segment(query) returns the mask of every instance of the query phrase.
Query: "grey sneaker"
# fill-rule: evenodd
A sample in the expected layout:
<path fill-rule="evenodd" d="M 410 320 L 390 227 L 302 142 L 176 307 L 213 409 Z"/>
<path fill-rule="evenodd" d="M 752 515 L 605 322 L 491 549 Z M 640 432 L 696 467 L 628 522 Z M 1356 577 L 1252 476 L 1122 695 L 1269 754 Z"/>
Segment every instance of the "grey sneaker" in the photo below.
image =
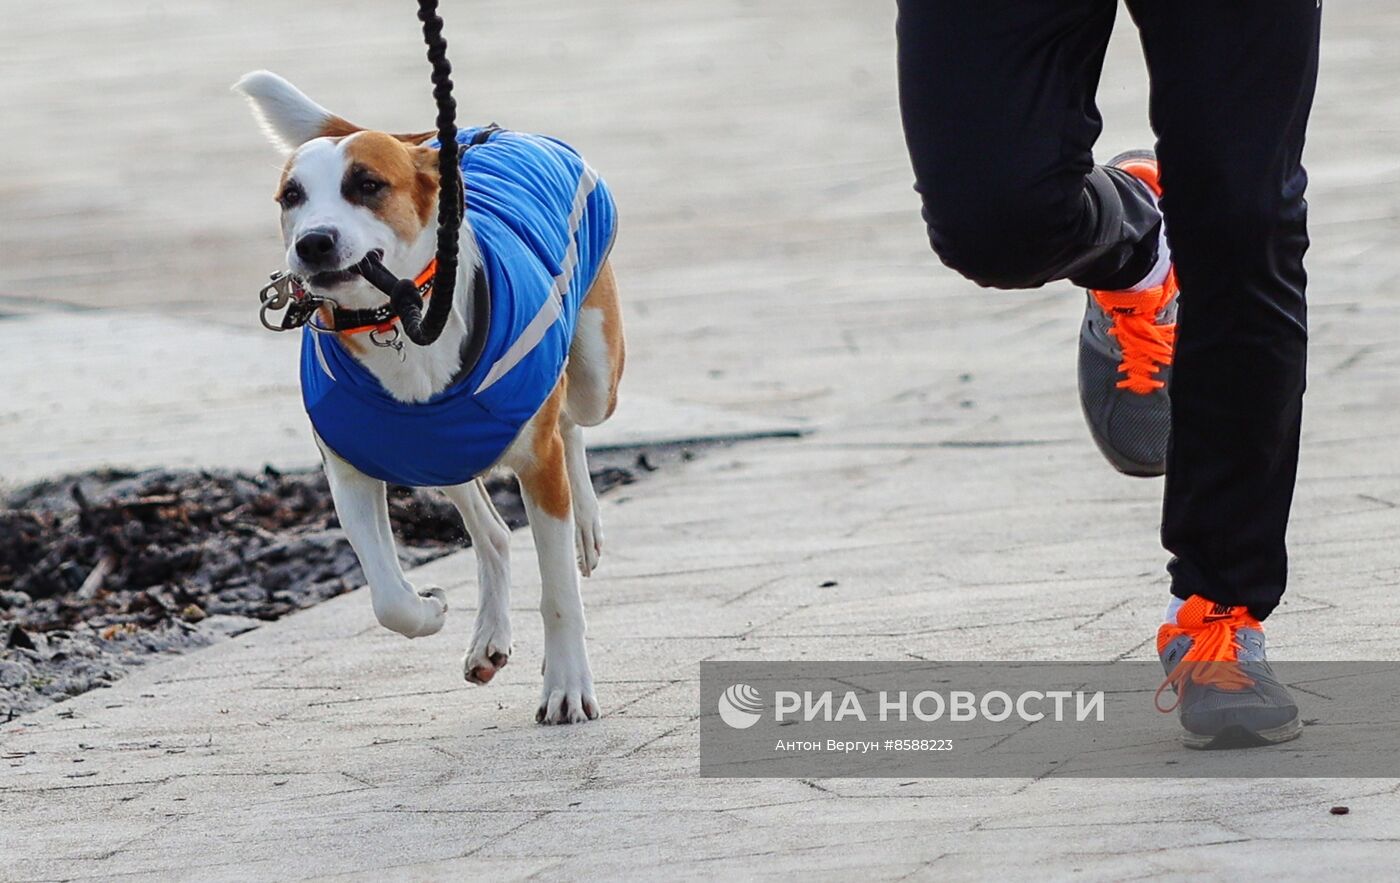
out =
<path fill-rule="evenodd" d="M 1298 738 L 1302 730 L 1296 703 L 1286 687 L 1276 679 L 1266 659 L 1262 625 L 1244 608 L 1217 604 L 1195 595 L 1178 610 L 1177 625 L 1161 625 L 1156 643 L 1167 677 L 1158 691 L 1158 708 L 1166 713 L 1174 709 L 1160 705 L 1161 694 L 1169 687 L 1176 692 L 1176 708 L 1183 730 L 1182 743 L 1193 749 L 1238 748 L 1276 744 Z"/>
<path fill-rule="evenodd" d="M 1094 441 L 1113 467 L 1128 475 L 1144 477 L 1163 475 L 1170 429 L 1169 385 L 1175 334 L 1178 290 L 1173 270 L 1161 287 L 1132 293 L 1089 290 L 1081 333 L 1078 361 L 1078 380 L 1081 404 Z M 1116 157 L 1108 164 L 1134 175 L 1159 196 L 1158 169 L 1154 154 L 1138 150 Z"/>

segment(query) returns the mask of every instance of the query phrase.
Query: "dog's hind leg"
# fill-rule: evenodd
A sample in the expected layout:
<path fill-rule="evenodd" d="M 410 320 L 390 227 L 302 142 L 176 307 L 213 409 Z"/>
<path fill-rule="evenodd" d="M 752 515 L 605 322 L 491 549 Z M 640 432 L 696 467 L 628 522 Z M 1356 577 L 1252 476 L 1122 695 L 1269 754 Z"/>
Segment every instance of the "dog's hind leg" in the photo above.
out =
<path fill-rule="evenodd" d="M 610 417 L 616 406 L 619 385 L 625 362 L 625 347 L 621 312 L 616 280 L 609 261 L 605 260 L 580 309 L 570 350 L 567 370 L 568 382 L 565 412 L 574 423 L 585 427 L 598 425 Z"/>
<path fill-rule="evenodd" d="M 585 641 L 586 626 L 575 557 L 575 530 L 564 440 L 559 429 L 565 379 L 533 419 L 524 434 L 508 454 L 509 464 L 517 473 L 536 548 L 541 574 L 541 609 L 545 640 L 542 695 L 536 718 L 546 724 L 578 723 L 599 716 Z"/>
<path fill-rule="evenodd" d="M 388 515 L 385 484 L 360 472 L 325 447 L 318 439 L 332 496 L 340 522 L 359 561 L 370 588 L 374 612 L 380 624 L 409 638 L 434 634 L 443 627 L 447 609 L 445 592 L 435 586 L 418 592 L 404 575 L 398 560 Z"/>
<path fill-rule="evenodd" d="M 442 489 L 459 511 L 472 541 L 478 565 L 479 605 L 471 641 L 464 658 L 463 669 L 466 681 L 485 685 L 507 664 L 512 648 L 509 604 L 510 594 L 509 528 L 496 509 L 482 481 L 478 480 Z"/>

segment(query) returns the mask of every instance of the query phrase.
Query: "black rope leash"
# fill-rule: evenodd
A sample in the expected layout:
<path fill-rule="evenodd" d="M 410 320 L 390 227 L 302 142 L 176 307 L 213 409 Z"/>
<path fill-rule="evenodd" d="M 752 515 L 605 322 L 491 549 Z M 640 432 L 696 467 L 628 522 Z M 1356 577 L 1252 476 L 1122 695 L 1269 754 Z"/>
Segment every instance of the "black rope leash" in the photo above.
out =
<path fill-rule="evenodd" d="M 432 296 L 424 313 L 419 287 L 411 280 L 397 278 L 384 267 L 373 253 L 367 255 L 354 269 L 389 297 L 391 313 L 399 319 L 405 336 L 419 346 L 430 346 L 441 335 L 452 309 L 459 255 L 459 237 L 464 207 L 457 138 L 456 107 L 442 19 L 437 13 L 437 0 L 419 0 L 418 18 L 422 23 L 428 58 L 432 66 L 433 93 L 438 111 L 436 122 L 439 145 L 439 190 L 436 270 L 432 282 Z M 489 319 L 489 297 L 486 292 L 477 291 L 470 331 L 471 336 L 464 348 L 464 367 L 473 366 L 484 343 Z"/>

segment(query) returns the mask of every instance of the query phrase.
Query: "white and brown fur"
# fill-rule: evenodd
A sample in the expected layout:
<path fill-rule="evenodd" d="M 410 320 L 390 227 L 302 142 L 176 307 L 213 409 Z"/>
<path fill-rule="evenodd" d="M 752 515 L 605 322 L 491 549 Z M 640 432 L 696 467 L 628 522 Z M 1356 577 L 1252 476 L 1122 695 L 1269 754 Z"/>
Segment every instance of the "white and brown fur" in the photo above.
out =
<path fill-rule="evenodd" d="M 591 575 L 603 547 L 599 507 L 588 473 L 582 429 L 605 421 L 613 413 L 624 362 L 623 324 L 612 266 L 605 262 L 583 304 L 565 370 L 554 390 L 498 464 L 517 474 L 536 547 L 542 580 L 541 610 L 544 630 L 543 689 L 536 719 L 547 724 L 577 723 L 599 716 L 585 641 L 585 621 L 578 574 Z M 267 135 L 289 154 L 275 197 L 281 205 L 288 266 L 311 284 L 313 292 L 330 296 L 347 308 L 379 306 L 385 300 L 380 292 L 356 276 L 319 291 L 294 247 L 305 230 L 330 227 L 337 232 L 337 267 L 348 267 L 376 248 L 382 251 L 383 265 L 399 276 L 413 278 L 434 257 L 438 176 L 435 149 L 423 146 L 434 134 L 392 135 L 352 125 L 309 99 L 287 81 L 265 70 L 245 75 L 234 88 L 249 99 Z M 318 439 L 338 516 L 366 574 L 376 618 L 385 626 L 408 637 L 429 636 L 442 628 L 446 615 L 445 593 L 439 587 L 414 587 L 400 568 L 387 514 L 385 483 L 365 475 L 327 449 Z M 478 560 L 479 612 L 463 664 L 466 680 L 486 685 L 511 658 L 509 537 L 511 535 L 480 480 L 441 489 L 460 511 Z M 404 340 L 404 352 L 369 345 L 363 336 L 343 335 L 341 341 L 390 393 L 405 402 L 422 401 L 442 390 L 458 369 L 473 296 L 471 269 L 479 251 L 465 221 L 453 312 L 440 339 L 423 348 Z"/>

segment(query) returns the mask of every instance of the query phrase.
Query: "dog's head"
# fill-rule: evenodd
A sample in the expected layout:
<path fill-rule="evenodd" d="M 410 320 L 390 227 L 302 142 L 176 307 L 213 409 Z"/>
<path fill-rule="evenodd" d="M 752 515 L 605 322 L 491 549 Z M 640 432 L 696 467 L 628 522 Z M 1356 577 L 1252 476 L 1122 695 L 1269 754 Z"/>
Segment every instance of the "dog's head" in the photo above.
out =
<path fill-rule="evenodd" d="M 269 139 L 289 153 L 276 190 L 288 266 L 314 292 L 327 295 L 348 308 L 370 306 L 382 301 L 382 295 L 350 269 L 370 252 L 377 252 L 382 263 L 398 276 L 414 277 L 433 256 L 438 182 L 437 150 L 423 145 L 433 134 L 396 135 L 362 129 L 327 111 L 276 74 L 260 70 L 245 76 L 233 87 L 246 96 Z"/>

